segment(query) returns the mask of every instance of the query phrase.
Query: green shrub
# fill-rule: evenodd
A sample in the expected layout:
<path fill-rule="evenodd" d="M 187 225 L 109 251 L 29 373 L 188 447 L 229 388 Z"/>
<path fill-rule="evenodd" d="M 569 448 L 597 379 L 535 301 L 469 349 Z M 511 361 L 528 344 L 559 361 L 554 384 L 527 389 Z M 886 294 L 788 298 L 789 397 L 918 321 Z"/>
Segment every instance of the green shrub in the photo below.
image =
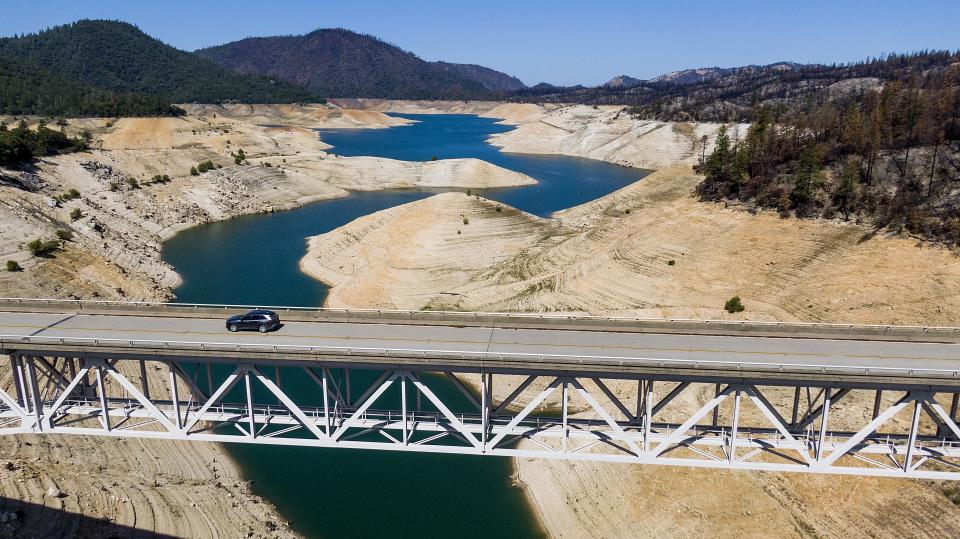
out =
<path fill-rule="evenodd" d="M 197 169 L 199 173 L 204 173 L 215 168 L 215 165 L 209 160 L 198 164 Z"/>
<path fill-rule="evenodd" d="M 46 241 L 46 242 L 40 239 L 36 239 L 27 244 L 27 249 L 35 256 L 43 256 L 59 248 L 60 246 L 59 242 L 55 240 Z"/>
<path fill-rule="evenodd" d="M 199 173 L 196 167 L 191 167 L 190 170 L 190 175 L 193 176 L 198 176 L 199 174 Z"/>
<path fill-rule="evenodd" d="M 128 185 L 133 189 L 138 189 L 140 186 L 136 178 L 130 177 L 127 180 Z"/>
<path fill-rule="evenodd" d="M 113 192 L 119 191 L 120 187 L 120 182 L 114 180 L 109 183 L 109 189 L 112 193 Z"/>
<path fill-rule="evenodd" d="M 152 182 L 155 183 L 160 183 L 164 180 L 163 179 L 162 175 L 156 175 L 152 178 Z"/>
<path fill-rule="evenodd" d="M 164 174 L 163 176 L 162 174 L 161 181 L 165 183 L 170 181 L 170 177 L 168 175 Z"/>
<path fill-rule="evenodd" d="M 83 217 L 83 215 L 82 211 L 78 208 L 73 208 L 75 209 L 72 209 L 69 215 L 72 220 L 77 220 Z"/>
<path fill-rule="evenodd" d="M 743 305 L 739 296 L 734 296 L 725 302 L 724 308 L 727 312 L 732 313 L 737 313 L 745 311 L 745 306 Z"/>
<path fill-rule="evenodd" d="M 674 266 L 675 264 L 675 260 L 670 260 L 666 263 L 670 266 Z"/>
<path fill-rule="evenodd" d="M 7 262 L 6 260 L 6 268 L 8 272 L 14 272 L 21 271 L 22 269 L 18 262 L 12 260 L 8 260 Z"/>
<path fill-rule="evenodd" d="M 470 224 L 469 223 L 469 219 L 468 218 L 464 218 L 463 220 L 463 224 L 466 225 Z"/>
<path fill-rule="evenodd" d="M 74 236 L 72 231 L 65 229 L 58 229 L 55 233 L 58 239 L 65 241 L 69 241 L 73 239 Z"/>
<path fill-rule="evenodd" d="M 80 198 L 81 195 L 79 191 L 75 189 L 70 189 L 65 192 L 59 196 L 59 200 L 66 201 L 75 199 Z"/>
<path fill-rule="evenodd" d="M 502 212 L 502 208 L 501 206 L 497 206 L 495 209 L 495 211 L 499 213 Z"/>

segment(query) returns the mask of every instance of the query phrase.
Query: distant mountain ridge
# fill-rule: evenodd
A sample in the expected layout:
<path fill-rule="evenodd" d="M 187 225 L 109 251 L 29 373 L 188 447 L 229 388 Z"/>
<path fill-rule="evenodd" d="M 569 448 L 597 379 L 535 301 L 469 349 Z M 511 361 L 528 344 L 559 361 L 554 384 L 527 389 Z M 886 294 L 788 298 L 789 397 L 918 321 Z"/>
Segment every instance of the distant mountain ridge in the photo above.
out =
<path fill-rule="evenodd" d="M 912 77 L 940 76 L 960 63 L 960 51 L 944 50 L 890 55 L 847 64 L 803 64 L 787 62 L 726 68 L 711 67 L 676 71 L 648 80 L 640 80 L 625 76 L 616 77 L 609 82 L 592 88 L 555 86 L 542 84 L 512 93 L 511 100 L 522 102 L 625 105 L 633 116 L 682 121 L 751 121 L 761 106 L 787 110 L 804 108 L 811 102 L 854 96 L 881 87 L 888 81 L 909 82 Z"/>
<path fill-rule="evenodd" d="M 628 89 L 643 84 L 645 81 L 625 75 L 620 75 L 615 77 L 614 77 L 602 85 L 604 87 L 618 89 Z"/>
<path fill-rule="evenodd" d="M 83 20 L 19 37 L 0 38 L 0 56 L 46 70 L 58 76 L 118 94 L 133 93 L 156 96 L 175 102 L 220 102 L 229 100 L 253 103 L 282 103 L 323 100 L 321 96 L 281 80 L 236 74 L 191 53 L 176 49 L 144 33 L 131 24 L 117 21 L 97 20 Z"/>
<path fill-rule="evenodd" d="M 345 98 L 442 99 L 488 99 L 509 88 L 522 87 L 522 81 L 483 66 L 424 61 L 414 54 L 374 37 L 339 29 L 320 29 L 304 35 L 248 38 L 223 45 L 196 50 L 196 54 L 235 72 L 276 77 L 330 97 Z"/>
<path fill-rule="evenodd" d="M 471 80 L 478 82 L 489 90 L 497 92 L 507 92 L 520 90 L 528 87 L 518 78 L 490 68 L 474 64 L 465 64 L 451 63 L 442 61 L 430 62 L 436 66 L 441 68 L 458 74 Z"/>

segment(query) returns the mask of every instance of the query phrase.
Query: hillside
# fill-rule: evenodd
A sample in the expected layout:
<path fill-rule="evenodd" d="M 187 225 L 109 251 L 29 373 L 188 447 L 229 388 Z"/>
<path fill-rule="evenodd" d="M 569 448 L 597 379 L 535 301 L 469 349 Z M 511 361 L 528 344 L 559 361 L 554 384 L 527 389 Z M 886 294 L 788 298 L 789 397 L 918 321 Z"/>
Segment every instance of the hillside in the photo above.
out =
<path fill-rule="evenodd" d="M 70 79 L 110 92 L 123 94 L 131 92 L 161 97 L 174 102 L 220 102 L 230 100 L 250 103 L 320 101 L 319 95 L 285 82 L 254 76 L 235 74 L 193 54 L 175 49 L 144 33 L 134 26 L 123 22 L 99 20 L 82 20 L 71 24 L 51 28 L 35 34 L 0 39 L 0 56 L 50 71 L 63 78 Z"/>
<path fill-rule="evenodd" d="M 431 63 L 432 65 L 479 83 L 489 90 L 497 92 L 507 92 L 526 88 L 526 86 L 519 78 L 486 67 L 474 64 L 461 64 L 439 61 Z"/>
<path fill-rule="evenodd" d="M 181 115 L 183 111 L 171 105 L 170 101 L 162 97 L 130 93 L 117 93 L 103 90 L 81 82 L 64 78 L 41 68 L 12 59 L 0 57 L 0 114 L 11 115 L 36 115 L 52 117 L 68 117 L 166 116 Z"/>
<path fill-rule="evenodd" d="M 329 97 L 353 97 L 411 99 L 488 99 L 493 93 L 486 85 L 503 85 L 511 77 L 484 68 L 478 69 L 440 66 L 423 60 L 411 53 L 371 36 L 362 35 L 343 29 L 321 29 L 305 35 L 251 38 L 197 51 L 198 55 L 239 73 L 275 77 L 297 84 Z"/>
<path fill-rule="evenodd" d="M 818 65 L 782 62 L 761 66 L 754 65 L 729 68 L 701 68 L 671 72 L 649 80 L 617 84 L 628 77 L 618 77 L 601 86 L 592 88 L 540 85 L 513 93 L 512 99 L 520 102 L 630 105 L 630 113 L 641 117 L 660 120 L 737 122 L 755 120 L 759 109 L 765 106 L 794 111 L 808 107 L 810 103 L 855 95 L 879 86 L 885 81 L 907 82 L 912 77 L 923 77 L 927 73 L 943 70 L 960 61 L 960 54 L 948 51 L 925 51 L 913 54 L 896 54 L 849 64 Z"/>

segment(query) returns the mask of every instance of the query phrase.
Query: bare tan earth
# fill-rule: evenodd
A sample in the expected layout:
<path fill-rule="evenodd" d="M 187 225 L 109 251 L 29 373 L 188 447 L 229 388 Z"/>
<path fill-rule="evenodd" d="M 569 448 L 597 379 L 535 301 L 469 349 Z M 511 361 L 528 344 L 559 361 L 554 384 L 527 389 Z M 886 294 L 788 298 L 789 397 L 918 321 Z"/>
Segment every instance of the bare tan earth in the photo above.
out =
<path fill-rule="evenodd" d="M 470 158 L 419 163 L 367 157 L 341 158 L 328 154 L 314 131 L 303 127 L 265 127 L 220 115 L 176 118 L 126 118 L 109 122 L 72 121 L 70 129 L 94 128 L 96 150 L 44 159 L 36 172 L 6 171 L 11 179 L 40 186 L 33 192 L 0 184 L 0 260 L 16 260 L 26 271 L 0 277 L 0 286 L 9 281 L 12 294 L 60 295 L 64 293 L 84 297 L 168 298 L 179 277 L 160 257 L 160 243 L 185 227 L 239 215 L 288 209 L 313 201 L 346 196 L 349 190 L 367 191 L 394 188 L 433 187 L 475 188 L 502 187 L 535 183 L 530 177 Z M 67 248 L 85 252 L 74 279 L 117 272 L 129 276 L 129 285 L 89 278 L 90 286 L 71 288 L 33 274 L 46 264 L 55 264 L 56 258 L 33 258 L 24 246 L 33 239 L 53 239 L 58 228 L 75 234 Z M 220 168 L 193 177 L 189 169 L 208 159 Z M 358 111 L 354 118 L 369 118 L 376 123 L 387 116 L 375 112 Z M 81 197 L 58 202 L 54 198 L 74 188 Z M 231 155 L 243 148 L 248 161 L 238 166 Z M 78 208 L 84 216 L 72 221 L 70 211 Z M 156 175 L 169 175 L 170 182 L 153 182 Z"/>
<path fill-rule="evenodd" d="M 701 179 L 686 166 L 672 166 L 597 201 L 559 213 L 554 220 L 537 218 L 486 200 L 459 194 L 440 195 L 367 216 L 330 233 L 312 238 L 302 268 L 333 287 L 328 300 L 332 306 L 503 311 L 566 311 L 659 317 L 730 318 L 905 324 L 952 325 L 960 318 L 960 259 L 955 253 L 908 239 L 876 236 L 864 227 L 842 222 L 786 219 L 697 201 L 692 190 Z M 960 534 L 960 511 L 942 493 L 940 484 L 914 481 L 732 472 L 519 459 L 517 471 L 550 534 L 557 537 L 751 536 L 822 537 L 945 537 Z M 747 312 L 732 316 L 721 309 L 725 300 L 737 293 L 747 306 Z M 686 397 L 686 407 L 695 407 L 713 395 L 708 391 Z M 854 423 L 865 419 L 838 410 L 836 421 Z M 510 384 L 494 389 L 497 400 L 511 391 Z M 770 392 L 775 405 L 783 404 L 788 396 Z"/>
<path fill-rule="evenodd" d="M 269 125 L 299 126 L 310 128 L 383 128 L 411 124 L 411 120 L 393 117 L 371 110 L 347 109 L 328 104 L 298 105 L 276 104 L 225 104 L 221 105 L 187 104 L 178 106 L 188 111 L 191 116 L 228 118 L 254 124 Z"/>

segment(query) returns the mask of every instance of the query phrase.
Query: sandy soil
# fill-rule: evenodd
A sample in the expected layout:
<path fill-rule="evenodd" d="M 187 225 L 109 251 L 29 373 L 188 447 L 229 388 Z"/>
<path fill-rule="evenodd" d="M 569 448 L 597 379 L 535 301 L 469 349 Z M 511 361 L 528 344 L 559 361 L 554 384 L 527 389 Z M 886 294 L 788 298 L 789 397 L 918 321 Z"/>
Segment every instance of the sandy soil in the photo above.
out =
<path fill-rule="evenodd" d="M 487 200 L 448 193 L 369 215 L 331 233 L 312 238 L 302 268 L 332 286 L 330 305 L 415 309 L 559 311 L 650 316 L 951 325 L 960 317 L 960 256 L 907 238 L 879 237 L 866 228 L 843 222 L 784 220 L 773 214 L 756 214 L 696 200 L 692 191 L 700 178 L 686 166 L 673 166 L 597 201 L 556 214 L 555 219 L 540 219 Z M 832 537 L 954 536 L 960 533 L 960 510 L 942 494 L 940 484 L 912 481 L 729 472 L 521 459 L 517 463 L 520 476 L 551 535 L 559 537 L 745 536 Z M 745 313 L 730 316 L 722 308 L 725 300 L 737 293 L 748 307 Z M 712 396 L 707 391 L 687 397 L 689 408 Z M 839 410 L 834 421 L 863 421 Z M 494 389 L 500 399 L 513 388 L 508 385 Z M 771 393 L 775 404 L 787 396 Z"/>
<path fill-rule="evenodd" d="M 23 288 L 37 295 L 166 299 L 180 278 L 160 257 L 161 241 L 190 226 L 243 214 L 290 209 L 312 201 L 346 196 L 349 190 L 367 191 L 394 188 L 434 187 L 469 188 L 502 187 L 535 183 L 528 177 L 472 158 L 419 163 L 367 157 L 343 158 L 330 155 L 314 131 L 302 126 L 266 127 L 222 115 L 206 114 L 181 118 L 127 118 L 111 122 L 72 121 L 69 129 L 92 128 L 95 133 L 97 150 L 45 159 L 32 171 L 7 171 L 8 182 L 0 184 L 0 216 L 5 224 L 0 230 L 0 259 L 17 261 L 26 271 L 0 276 L 0 287 L 10 286 L 0 294 L 20 295 Z M 64 252 L 80 251 L 78 273 L 69 280 L 89 276 L 89 286 L 68 287 L 37 273 L 58 259 L 31 257 L 24 245 L 34 239 L 53 239 L 56 230 L 69 230 L 73 235 Z M 376 127 L 391 119 L 377 112 L 332 110 L 339 114 L 351 113 L 356 121 L 368 118 Z M 194 176 L 189 169 L 208 159 L 220 168 Z M 287 114 L 286 107 L 259 107 L 254 111 L 260 116 Z M 123 284 L 99 276 L 120 272 L 131 282 Z M 248 160 L 235 165 L 233 155 L 242 149 Z M 74 188 L 81 196 L 64 201 L 62 195 Z M 77 208 L 84 216 L 74 221 L 69 214 Z M 168 182 L 153 182 L 156 175 L 170 177 Z M 16 189 L 14 182 L 30 185 L 32 189 Z M 302 115 L 316 116 L 309 107 Z"/>
<path fill-rule="evenodd" d="M 334 105 L 284 105 L 258 104 L 254 105 L 238 104 L 210 105 L 200 104 L 178 105 L 188 111 L 191 116 L 228 118 L 255 124 L 268 125 L 300 126 L 310 128 L 383 128 L 411 124 L 410 120 L 388 116 L 372 110 L 359 110 L 339 107 Z"/>

